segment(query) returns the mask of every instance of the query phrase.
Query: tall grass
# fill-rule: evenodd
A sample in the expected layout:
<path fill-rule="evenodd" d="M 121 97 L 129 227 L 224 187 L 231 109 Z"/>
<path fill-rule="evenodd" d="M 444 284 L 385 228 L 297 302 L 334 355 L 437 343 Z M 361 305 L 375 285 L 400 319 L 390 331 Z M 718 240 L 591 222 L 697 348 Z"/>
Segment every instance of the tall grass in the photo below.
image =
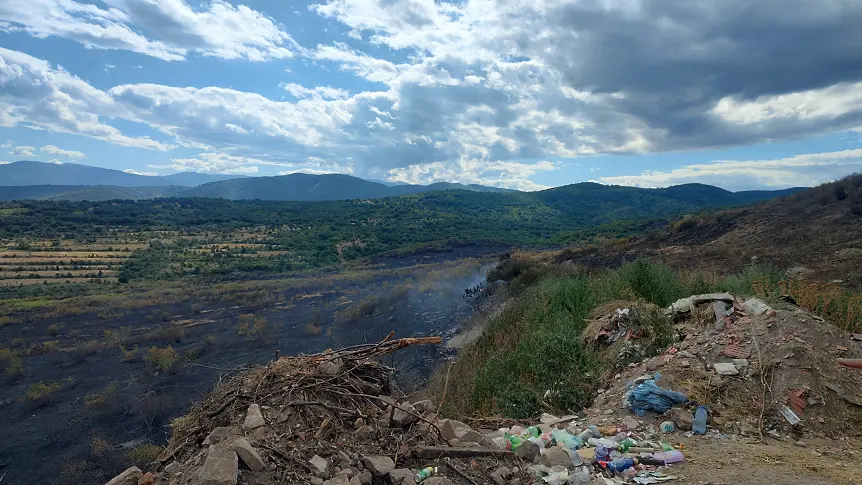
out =
<path fill-rule="evenodd" d="M 516 297 L 497 317 L 489 321 L 482 337 L 474 344 L 462 350 L 451 371 L 448 397 L 442 413 L 454 416 L 501 414 L 505 416 L 522 418 L 532 416 L 543 410 L 558 411 L 574 411 L 589 404 L 601 374 L 616 364 L 585 345 L 582 339 L 589 312 L 598 305 L 615 300 L 635 300 L 665 308 L 677 299 L 696 293 L 720 291 L 754 294 L 761 283 L 777 284 L 782 274 L 773 268 L 753 268 L 740 275 L 724 278 L 702 274 L 678 273 L 668 266 L 646 260 L 639 260 L 625 264 L 619 270 L 592 272 L 570 266 L 551 265 L 541 266 L 523 262 L 509 263 L 494 274 L 502 279 L 510 278 L 509 292 Z M 651 356 L 663 351 L 672 341 L 673 326 L 660 310 L 654 309 L 642 313 L 651 334 L 639 341 L 641 356 Z M 441 391 L 442 373 L 432 381 L 432 390 Z"/>

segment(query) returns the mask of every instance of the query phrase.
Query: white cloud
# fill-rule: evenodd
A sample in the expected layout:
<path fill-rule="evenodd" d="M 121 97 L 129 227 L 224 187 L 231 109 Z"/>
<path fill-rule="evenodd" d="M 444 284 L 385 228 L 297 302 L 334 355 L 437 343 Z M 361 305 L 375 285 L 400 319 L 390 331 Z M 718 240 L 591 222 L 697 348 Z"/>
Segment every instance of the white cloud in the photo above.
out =
<path fill-rule="evenodd" d="M 0 30 L 10 31 L 23 30 L 36 37 L 56 36 L 76 41 L 89 48 L 129 50 L 168 61 L 182 60 L 191 53 L 230 59 L 244 59 L 260 61 L 293 57 L 298 47 L 293 38 L 269 17 L 244 5 L 234 6 L 223 0 L 207 1 L 197 9 L 182 0 L 105 0 L 106 8 L 73 0 L 7 0 L 0 3 Z"/>
<path fill-rule="evenodd" d="M 131 137 L 124 135 L 116 128 L 103 122 L 102 117 L 130 118 L 128 109 L 118 104 L 106 93 L 95 88 L 61 68 L 54 68 L 47 62 L 16 51 L 0 48 L 0 109 L 0 126 L 11 127 L 20 125 L 41 130 L 82 135 L 120 145 L 162 151 L 169 150 L 173 146 L 145 137 Z"/>
<path fill-rule="evenodd" d="M 17 146 L 12 148 L 9 153 L 16 156 L 23 157 L 34 157 L 35 147 L 29 146 Z"/>
<path fill-rule="evenodd" d="M 15 145 L 13 141 L 11 140 L 7 140 L 7 142 L 1 145 L 0 144 L 0 149 L 4 149 L 11 148 Z"/>
<path fill-rule="evenodd" d="M 132 169 L 124 169 L 123 172 L 136 175 L 147 176 L 158 176 L 159 174 L 155 172 L 149 171 L 139 171 Z"/>
<path fill-rule="evenodd" d="M 81 159 L 86 157 L 83 152 L 72 150 L 67 150 L 59 148 L 53 145 L 47 145 L 40 148 L 40 151 L 46 153 L 50 155 L 59 156 L 70 158 Z"/>
<path fill-rule="evenodd" d="M 835 152 L 803 154 L 779 159 L 763 160 L 720 160 L 707 163 L 686 165 L 669 171 L 648 171 L 638 175 L 600 177 L 600 183 L 644 187 L 663 187 L 687 183 L 703 183 L 717 186 L 732 190 L 748 190 L 766 187 L 775 189 L 802 186 L 813 186 L 833 180 L 854 172 L 862 172 L 862 148 Z"/>
<path fill-rule="evenodd" d="M 61 165 L 64 163 L 58 159 L 52 159 L 48 162 L 57 165 Z"/>
<path fill-rule="evenodd" d="M 317 86 L 313 88 L 308 88 L 295 83 L 284 83 L 280 86 L 297 99 L 313 98 L 330 99 L 341 99 L 346 98 L 350 95 L 348 91 L 341 89 L 333 88 L 329 86 Z"/>
<path fill-rule="evenodd" d="M 531 191 L 549 188 L 549 186 L 538 184 L 528 178 L 539 172 L 553 171 L 560 168 L 560 164 L 548 161 L 542 161 L 535 163 L 505 162 L 490 162 L 479 160 L 462 159 L 457 164 L 437 162 L 413 165 L 389 170 L 387 180 L 395 182 L 403 182 L 413 184 L 425 184 L 437 182 L 454 182 L 466 184 L 477 184 Z"/>

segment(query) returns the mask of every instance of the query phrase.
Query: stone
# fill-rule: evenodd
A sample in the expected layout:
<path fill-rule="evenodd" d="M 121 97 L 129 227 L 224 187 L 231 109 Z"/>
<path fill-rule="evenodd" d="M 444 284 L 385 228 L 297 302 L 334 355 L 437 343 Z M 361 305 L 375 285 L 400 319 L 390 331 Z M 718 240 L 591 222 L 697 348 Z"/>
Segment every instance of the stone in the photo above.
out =
<path fill-rule="evenodd" d="M 155 478 L 153 474 L 149 472 L 142 474 L 142 476 L 137 480 L 137 485 L 154 485 L 155 481 Z"/>
<path fill-rule="evenodd" d="M 551 468 L 555 466 L 562 466 L 567 468 L 571 468 L 573 464 L 570 456 L 564 449 L 557 447 L 553 447 L 545 450 L 538 459 L 538 463 Z"/>
<path fill-rule="evenodd" d="M 209 446 L 219 444 L 227 438 L 231 432 L 232 428 L 230 427 L 217 427 L 210 432 L 203 442 L 203 446 Z"/>
<path fill-rule="evenodd" d="M 394 469 L 395 465 L 391 457 L 378 455 L 379 456 L 367 456 L 363 457 L 363 462 L 367 470 L 369 470 L 373 476 L 378 478 L 386 476 L 388 473 Z"/>
<path fill-rule="evenodd" d="M 427 400 L 423 400 L 413 403 L 413 407 L 420 413 L 424 413 L 435 410 L 435 406 L 431 400 L 425 399 Z"/>
<path fill-rule="evenodd" d="M 317 471 L 319 475 L 325 476 L 328 472 L 329 466 L 329 462 L 323 458 L 318 455 L 314 455 L 309 461 L 309 462 Z"/>
<path fill-rule="evenodd" d="M 694 417 L 691 412 L 683 408 L 671 408 L 670 413 L 670 417 L 677 429 L 687 431 L 691 431 Z"/>
<path fill-rule="evenodd" d="M 361 485 L 362 483 L 359 475 L 354 475 L 351 479 L 350 478 L 349 485 Z"/>
<path fill-rule="evenodd" d="M 262 415 L 261 409 L 259 405 L 255 403 L 249 405 L 245 419 L 243 425 L 244 429 L 255 429 L 261 427 L 265 425 L 265 421 Z"/>
<path fill-rule="evenodd" d="M 312 484 L 313 485 L 323 485 L 324 481 L 322 478 L 318 477 L 312 477 L 310 481 Z"/>
<path fill-rule="evenodd" d="M 341 359 L 337 358 L 335 359 L 331 359 L 324 362 L 319 365 L 316 372 L 319 375 L 334 377 L 340 373 L 343 367 L 343 363 Z"/>
<path fill-rule="evenodd" d="M 373 478 L 372 473 L 368 470 L 362 470 L 357 476 L 361 485 L 371 485 Z"/>
<path fill-rule="evenodd" d="M 323 485 L 349 485 L 349 478 L 345 475 L 337 475 L 330 479 L 323 482 Z"/>
<path fill-rule="evenodd" d="M 175 474 L 181 471 L 182 469 L 182 465 L 178 462 L 177 461 L 173 461 L 168 465 L 164 468 L 164 471 L 169 474 Z"/>
<path fill-rule="evenodd" d="M 141 470 L 137 466 L 132 466 L 121 473 L 105 484 L 108 485 L 137 485 L 139 479 L 141 478 L 142 474 Z"/>
<path fill-rule="evenodd" d="M 396 427 L 405 428 L 418 421 L 417 412 L 413 405 L 408 402 L 401 402 L 394 409 L 391 420 L 391 426 Z"/>
<path fill-rule="evenodd" d="M 352 464 L 352 460 L 350 456 L 346 452 L 342 451 L 338 451 L 337 456 L 342 465 L 349 466 Z"/>
<path fill-rule="evenodd" d="M 414 474 L 410 469 L 400 468 L 402 469 L 394 469 L 389 472 L 389 478 L 393 485 L 408 484 L 415 483 Z"/>
<path fill-rule="evenodd" d="M 639 421 L 635 419 L 630 416 L 626 416 L 628 417 L 624 418 L 622 424 L 623 424 L 630 430 L 634 431 L 640 429 L 641 425 Z"/>
<path fill-rule="evenodd" d="M 512 474 L 511 470 L 506 467 L 499 467 L 491 473 L 492 482 L 493 480 L 496 485 L 505 485 L 508 483 L 507 480 Z"/>
<path fill-rule="evenodd" d="M 241 437 L 234 440 L 231 445 L 231 449 L 235 452 L 245 465 L 254 472 L 260 472 L 266 467 L 259 453 L 249 442 L 246 438 Z"/>
<path fill-rule="evenodd" d="M 449 479 L 445 477 L 431 477 L 423 482 L 424 485 L 453 485 L 453 482 Z"/>
<path fill-rule="evenodd" d="M 363 425 L 354 432 L 354 434 L 357 438 L 361 440 L 366 438 L 372 434 L 375 429 L 368 425 Z"/>
<path fill-rule="evenodd" d="M 216 445 L 209 448 L 205 462 L 198 472 L 198 482 L 202 485 L 235 485 L 237 482 L 238 464 L 238 458 L 236 453 L 229 448 L 221 445 Z"/>
<path fill-rule="evenodd" d="M 739 371 L 736 366 L 732 363 L 714 363 L 713 366 L 717 374 L 725 376 L 731 376 L 738 375 Z"/>
<path fill-rule="evenodd" d="M 738 369 L 746 369 L 749 367 L 749 363 L 747 359 L 732 359 L 732 362 L 734 366 Z"/>
<path fill-rule="evenodd" d="M 539 456 L 541 452 L 541 448 L 535 443 L 531 441 L 525 441 L 522 445 L 516 449 L 515 454 L 521 458 L 529 463 L 534 462 Z"/>
<path fill-rule="evenodd" d="M 354 429 L 358 429 L 365 425 L 365 421 L 362 417 L 358 418 L 354 421 Z"/>
<path fill-rule="evenodd" d="M 438 427 L 440 428 L 441 434 L 447 440 L 459 439 L 468 432 L 472 430 L 469 426 L 459 421 L 449 419 L 445 419 L 438 422 Z"/>
<path fill-rule="evenodd" d="M 752 436 L 753 435 L 758 434 L 758 429 L 750 423 L 746 422 L 742 422 L 739 427 L 740 429 L 740 433 L 744 435 Z"/>
<path fill-rule="evenodd" d="M 540 417 L 540 422 L 543 424 L 550 424 L 555 423 L 559 421 L 559 417 L 552 415 L 548 413 L 543 413 Z"/>

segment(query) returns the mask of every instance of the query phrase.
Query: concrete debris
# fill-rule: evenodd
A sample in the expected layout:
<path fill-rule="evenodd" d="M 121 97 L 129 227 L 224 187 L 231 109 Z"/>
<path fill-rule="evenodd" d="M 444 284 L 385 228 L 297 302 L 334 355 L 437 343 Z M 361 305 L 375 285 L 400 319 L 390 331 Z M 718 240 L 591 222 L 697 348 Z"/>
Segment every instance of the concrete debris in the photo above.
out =
<path fill-rule="evenodd" d="M 260 472 L 266 467 L 259 453 L 249 442 L 246 438 L 242 437 L 233 441 L 231 448 L 238 456 L 240 460 L 254 472 Z"/>
<path fill-rule="evenodd" d="M 263 426 L 266 424 L 264 419 L 262 415 L 261 409 L 259 405 L 255 403 L 249 405 L 247 412 L 246 417 L 242 426 L 246 429 L 252 430 Z"/>
<path fill-rule="evenodd" d="M 739 374 L 739 369 L 732 363 L 714 363 L 713 366 L 717 374 L 725 376 L 734 376 Z"/>
<path fill-rule="evenodd" d="M 324 476 L 328 475 L 329 463 L 327 460 L 322 457 L 318 455 L 314 455 L 309 461 L 315 469 L 319 475 Z"/>
<path fill-rule="evenodd" d="M 516 455 L 525 461 L 529 463 L 534 462 L 541 453 L 541 449 L 538 444 L 531 441 L 525 441 L 522 445 L 515 450 Z"/>
<path fill-rule="evenodd" d="M 391 426 L 394 427 L 406 428 L 418 421 L 417 412 L 413 405 L 408 402 L 402 402 L 395 406 L 391 421 Z"/>
<path fill-rule="evenodd" d="M 391 470 L 388 475 L 390 480 L 393 485 L 408 484 L 415 483 L 414 476 L 415 475 L 410 469 L 400 468 Z"/>
<path fill-rule="evenodd" d="M 338 475 L 323 482 L 323 485 L 349 485 L 350 479 L 345 475 Z"/>
<path fill-rule="evenodd" d="M 182 466 L 179 462 L 175 461 L 174 461 L 167 465 L 164 469 L 164 470 L 167 474 L 172 475 L 182 471 Z"/>
<path fill-rule="evenodd" d="M 747 300 L 743 303 L 743 307 L 748 314 L 752 316 L 757 316 L 767 312 L 772 309 L 772 308 L 761 300 L 756 298 L 752 298 Z"/>
<path fill-rule="evenodd" d="M 363 463 L 366 469 L 368 469 L 374 477 L 380 478 L 385 476 L 395 468 L 395 464 L 391 458 L 387 456 L 367 456 L 363 458 Z"/>
<path fill-rule="evenodd" d="M 139 479 L 142 475 L 141 471 L 137 466 L 132 466 L 121 473 L 106 483 L 106 485 L 137 485 Z"/>
<path fill-rule="evenodd" d="M 426 399 L 413 403 L 413 406 L 417 412 L 424 414 L 436 410 L 435 406 L 431 400 Z"/>
<path fill-rule="evenodd" d="M 217 427 L 210 432 L 203 442 L 203 446 L 209 446 L 218 444 L 225 440 L 229 435 L 233 429 L 230 427 Z"/>
<path fill-rule="evenodd" d="M 691 431 L 694 418 L 693 414 L 684 408 L 675 407 L 670 410 L 670 417 L 676 428 L 685 431 Z"/>
<path fill-rule="evenodd" d="M 237 482 L 238 464 L 238 458 L 236 453 L 229 448 L 221 445 L 217 445 L 209 448 L 205 462 L 198 472 L 198 479 L 201 485 L 235 485 Z"/>
<path fill-rule="evenodd" d="M 686 313 L 691 311 L 696 306 L 704 303 L 708 303 L 714 301 L 723 301 L 732 303 L 734 299 L 732 294 L 727 293 L 714 293 L 710 294 L 693 295 L 686 298 L 679 299 L 670 306 L 665 312 L 669 314 Z"/>
<path fill-rule="evenodd" d="M 440 429 L 443 437 L 448 440 L 459 439 L 472 429 L 469 426 L 459 421 L 449 419 L 445 419 L 438 422 L 438 426 Z"/>
<path fill-rule="evenodd" d="M 557 447 L 552 447 L 545 450 L 538 458 L 537 463 L 552 468 L 556 466 L 568 467 L 572 466 L 572 461 L 570 456 L 564 449 Z"/>

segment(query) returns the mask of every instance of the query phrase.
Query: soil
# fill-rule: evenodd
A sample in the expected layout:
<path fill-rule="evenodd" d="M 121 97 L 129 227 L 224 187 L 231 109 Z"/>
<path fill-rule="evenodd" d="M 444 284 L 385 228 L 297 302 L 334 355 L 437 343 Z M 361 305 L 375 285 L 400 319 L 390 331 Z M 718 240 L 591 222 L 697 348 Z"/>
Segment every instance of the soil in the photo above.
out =
<path fill-rule="evenodd" d="M 149 336 L 139 344 L 141 349 L 133 360 L 124 363 L 119 347 L 110 347 L 82 357 L 72 352 L 55 351 L 23 358 L 25 375 L 14 381 L 4 381 L 0 387 L 0 423 L 4 439 L 0 441 L 0 473 L 4 484 L 62 483 L 61 462 L 65 459 L 88 460 L 103 483 L 129 464 L 124 455 L 129 448 L 144 442 L 166 443 L 170 419 L 185 414 L 193 402 L 202 398 L 219 380 L 245 367 L 270 361 L 277 355 L 296 355 L 380 340 L 393 330 L 401 337 L 432 335 L 452 336 L 474 307 L 462 297 L 465 289 L 481 281 L 487 268 L 476 265 L 472 273 L 435 284 L 424 292 L 415 288 L 394 302 L 378 305 L 372 316 L 364 316 L 349 324 L 336 323 L 335 312 L 368 297 L 386 298 L 400 281 L 391 279 L 330 288 L 303 294 L 285 292 L 274 306 L 252 310 L 243 307 L 207 308 L 192 312 L 192 302 L 168 308 L 155 306 L 101 321 L 96 315 L 75 316 L 22 325 L 0 326 L 0 341 L 6 346 L 17 339 L 24 339 L 26 347 L 56 339 L 62 348 L 70 348 L 77 342 L 93 339 L 104 341 L 104 331 L 130 327 L 134 336 Z M 423 387 L 435 364 L 447 355 L 442 345 L 406 349 L 384 361 L 397 369 L 396 380 L 406 391 Z M 148 347 L 171 346 L 180 354 L 199 353 L 198 358 L 186 360 L 176 373 L 157 372 L 145 358 Z M 257 336 L 237 336 L 238 317 L 246 312 L 267 318 L 266 330 Z M 112 382 L 118 384 L 118 401 L 102 411 L 86 407 L 85 396 L 104 391 Z M 23 397 L 29 387 L 40 382 L 59 382 L 63 386 L 45 402 L 29 403 Z M 112 444 L 114 460 L 98 460 L 92 456 L 91 441 L 97 437 Z M 152 331 L 180 327 L 185 331 L 179 339 L 167 333 L 161 338 Z M 152 315 L 167 310 L 176 317 L 154 324 Z M 305 326 L 316 318 L 320 322 L 319 331 L 310 333 Z M 58 335 L 50 335 L 49 326 L 60 324 Z M 445 258 L 446 254 L 435 254 L 435 258 Z"/>

